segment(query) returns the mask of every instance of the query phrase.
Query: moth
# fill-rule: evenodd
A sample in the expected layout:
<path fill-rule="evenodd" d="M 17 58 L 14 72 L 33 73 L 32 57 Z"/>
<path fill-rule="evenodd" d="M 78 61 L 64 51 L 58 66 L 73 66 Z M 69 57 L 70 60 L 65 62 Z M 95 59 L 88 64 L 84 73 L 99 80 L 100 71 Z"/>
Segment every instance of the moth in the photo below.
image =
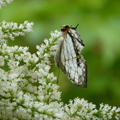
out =
<path fill-rule="evenodd" d="M 61 69 L 65 74 L 70 81 L 74 84 L 78 86 L 85 87 L 83 88 L 87 87 L 87 66 L 86 62 L 84 58 L 81 54 L 81 52 L 85 45 L 84 45 L 83 41 L 80 36 L 76 30 L 78 25 L 75 27 L 74 27 L 67 25 L 63 25 L 61 29 L 63 40 L 60 42 L 59 47 L 56 53 L 55 58 L 55 62 L 58 67 L 61 68 Z"/>

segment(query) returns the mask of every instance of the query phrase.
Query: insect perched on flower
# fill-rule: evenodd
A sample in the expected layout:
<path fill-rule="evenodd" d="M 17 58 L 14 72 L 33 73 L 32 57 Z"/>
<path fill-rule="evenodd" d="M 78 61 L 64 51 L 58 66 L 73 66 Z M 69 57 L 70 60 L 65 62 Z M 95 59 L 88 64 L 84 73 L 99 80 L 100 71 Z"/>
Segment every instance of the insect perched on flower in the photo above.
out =
<path fill-rule="evenodd" d="M 85 46 L 82 40 L 76 30 L 78 25 L 76 27 L 68 26 L 70 25 L 68 25 L 62 26 L 62 30 L 61 28 L 63 39 L 60 43 L 59 47 L 56 53 L 55 60 L 56 65 L 65 73 L 68 78 L 69 79 L 70 79 L 72 83 L 78 86 L 85 87 L 87 87 L 87 67 L 86 62 L 82 55 L 81 56 L 81 51 L 84 47 Z"/>

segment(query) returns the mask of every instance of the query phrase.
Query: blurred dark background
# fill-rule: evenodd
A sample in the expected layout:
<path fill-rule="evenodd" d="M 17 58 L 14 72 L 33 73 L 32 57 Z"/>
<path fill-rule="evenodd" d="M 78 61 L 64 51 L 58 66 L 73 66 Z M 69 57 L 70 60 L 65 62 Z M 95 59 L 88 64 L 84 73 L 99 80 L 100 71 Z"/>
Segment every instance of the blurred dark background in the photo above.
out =
<path fill-rule="evenodd" d="M 78 87 L 72 84 L 61 71 L 59 79 L 60 90 L 62 93 L 62 99 L 64 103 L 68 103 L 68 100 L 78 97 L 87 99 L 89 102 L 93 102 L 94 104 L 99 105 L 99 103 L 102 103 L 111 105 L 120 106 L 120 0 L 63 0 L 65 1 L 59 0 L 14 0 L 12 3 L 5 7 L 0 10 L 0 21 L 6 20 L 8 22 L 14 22 L 23 23 L 23 21 L 27 20 L 30 22 L 34 22 L 34 32 L 30 33 L 27 33 L 25 37 L 17 37 L 15 41 L 10 41 L 9 44 L 12 45 L 17 44 L 20 46 L 26 46 L 26 45 L 30 47 L 30 52 L 36 52 L 35 46 L 42 43 L 45 38 L 50 38 L 50 32 L 56 30 L 60 30 L 60 26 L 66 24 L 75 26 L 79 23 L 78 31 L 80 34 L 85 44 L 85 48 L 83 49 L 82 54 L 87 61 L 88 69 L 88 87 L 84 88 Z M 58 71 L 57 67 L 53 67 L 52 71 L 57 71 L 57 72 L 54 72 L 57 77 Z"/>

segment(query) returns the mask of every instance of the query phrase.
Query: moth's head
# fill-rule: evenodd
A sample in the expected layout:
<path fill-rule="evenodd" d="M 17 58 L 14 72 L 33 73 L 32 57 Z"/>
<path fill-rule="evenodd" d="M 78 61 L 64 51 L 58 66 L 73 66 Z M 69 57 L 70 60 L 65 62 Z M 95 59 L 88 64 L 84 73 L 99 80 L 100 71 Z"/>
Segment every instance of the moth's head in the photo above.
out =
<path fill-rule="evenodd" d="M 61 30 L 62 32 L 66 32 L 70 30 L 68 29 L 72 28 L 68 25 L 62 25 L 64 26 L 60 26 L 62 27 Z"/>
<path fill-rule="evenodd" d="M 62 27 L 61 30 L 63 32 L 67 32 L 71 29 L 72 29 L 76 30 L 79 24 L 77 24 L 76 27 L 68 26 L 70 25 L 64 25 L 60 27 Z"/>

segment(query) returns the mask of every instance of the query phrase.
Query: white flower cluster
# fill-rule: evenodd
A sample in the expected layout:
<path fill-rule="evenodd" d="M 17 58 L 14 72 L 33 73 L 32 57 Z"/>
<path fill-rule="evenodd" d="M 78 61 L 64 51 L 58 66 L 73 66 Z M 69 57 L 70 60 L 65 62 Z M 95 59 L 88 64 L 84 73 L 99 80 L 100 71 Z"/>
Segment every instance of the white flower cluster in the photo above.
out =
<path fill-rule="evenodd" d="M 14 0 L 0 0 L 0 9 L 4 6 L 6 6 L 6 3 L 10 3 Z"/>
<path fill-rule="evenodd" d="M 73 102 L 71 99 L 69 104 L 65 106 L 65 111 L 70 118 L 70 120 L 81 120 L 79 119 L 84 120 L 108 120 L 112 119 L 119 120 L 120 118 L 120 108 L 113 107 L 106 105 L 100 104 L 100 108 L 98 109 L 96 109 L 96 105 L 92 104 L 93 103 L 88 103 L 86 100 L 77 98 L 76 99 L 75 98 Z"/>
<path fill-rule="evenodd" d="M 4 21 L 1 23 L 0 32 L 0 42 L 4 42 L 5 41 L 9 38 L 9 39 L 14 40 L 15 37 L 20 36 L 24 36 L 25 34 L 25 33 L 33 31 L 32 30 L 33 22 L 29 23 L 28 21 L 24 21 L 24 23 L 19 25 L 18 24 L 13 22 L 8 22 Z"/>
<path fill-rule="evenodd" d="M 37 48 L 37 52 L 33 54 L 32 54 L 28 51 L 28 47 L 9 46 L 5 43 L 0 44 L 0 119 L 7 120 L 5 119 L 14 120 L 24 119 L 31 120 L 44 120 L 42 119 L 49 120 L 78 120 L 82 119 L 91 120 L 89 119 L 96 120 L 105 120 L 113 118 L 114 119 L 119 120 L 120 118 L 120 108 L 112 107 L 105 105 L 101 104 L 99 110 L 98 108 L 97 110 L 95 105 L 91 103 L 88 103 L 86 100 L 77 98 L 72 101 L 71 99 L 69 103 L 70 104 L 64 105 L 62 102 L 61 98 L 61 94 L 58 90 L 59 86 L 57 85 L 56 84 L 56 78 L 53 73 L 50 72 L 50 63 L 51 65 L 50 59 L 54 56 L 56 51 L 58 47 L 57 42 L 62 40 L 61 35 L 61 33 L 57 31 L 51 33 L 51 38 L 47 40 L 47 39 L 44 40 L 44 44 L 41 45 L 36 47 Z"/>
<path fill-rule="evenodd" d="M 61 114 L 64 113 L 61 108 L 61 104 L 59 104 L 60 98 L 60 92 L 57 91 L 58 87 L 54 82 L 55 82 L 56 78 L 53 74 L 49 72 L 50 68 L 50 62 L 49 57 L 53 56 L 55 51 L 57 48 L 55 44 L 60 34 L 60 33 L 56 31 L 55 33 L 50 33 L 53 35 L 52 36 L 49 40 L 45 40 L 43 45 L 39 46 L 37 46 L 38 52 L 37 50 L 37 54 L 32 54 L 28 51 L 28 47 L 9 46 L 5 43 L 0 44 L 0 119 L 9 119 L 13 120 L 13 118 L 16 119 L 25 119 L 29 120 L 30 119 L 35 120 L 40 118 L 44 118 L 45 119 L 49 117 L 50 119 L 62 117 Z"/>

